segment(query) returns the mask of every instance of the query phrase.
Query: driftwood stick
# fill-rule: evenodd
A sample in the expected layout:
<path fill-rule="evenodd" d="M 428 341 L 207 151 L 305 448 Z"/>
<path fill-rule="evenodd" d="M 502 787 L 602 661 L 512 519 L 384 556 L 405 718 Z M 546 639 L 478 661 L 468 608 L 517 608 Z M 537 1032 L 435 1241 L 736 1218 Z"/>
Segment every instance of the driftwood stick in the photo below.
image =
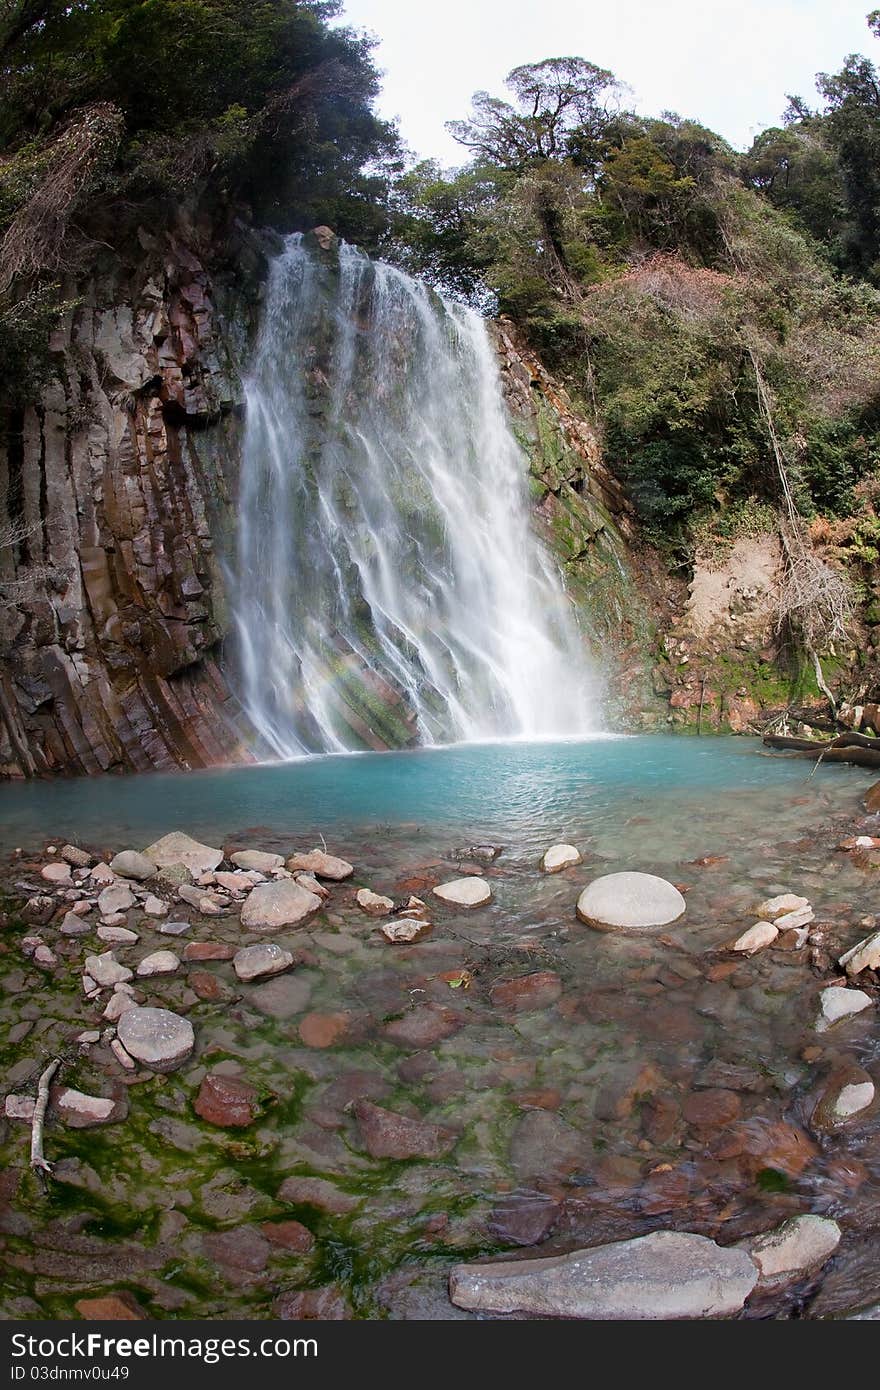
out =
<path fill-rule="evenodd" d="M 43 1128 L 46 1110 L 48 1105 L 50 1084 L 61 1063 L 61 1059 L 55 1058 L 47 1065 L 39 1079 L 37 1097 L 32 1121 L 30 1162 L 32 1168 L 52 1174 L 52 1165 L 46 1161 L 43 1152 Z"/>

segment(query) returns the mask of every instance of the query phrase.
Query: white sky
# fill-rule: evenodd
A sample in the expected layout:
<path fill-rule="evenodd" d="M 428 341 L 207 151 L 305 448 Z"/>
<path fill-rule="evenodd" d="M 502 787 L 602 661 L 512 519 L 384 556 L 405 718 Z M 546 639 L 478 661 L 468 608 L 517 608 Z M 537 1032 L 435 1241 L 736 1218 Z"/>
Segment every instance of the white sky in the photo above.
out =
<path fill-rule="evenodd" d="M 444 130 L 444 121 L 466 116 L 472 92 L 480 88 L 504 97 L 503 78 L 512 67 L 554 56 L 580 56 L 610 70 L 634 92 L 627 104 L 650 116 L 667 109 L 698 119 L 739 148 L 747 147 L 757 131 L 779 122 L 788 92 L 815 99 L 814 73 L 837 70 L 848 53 L 861 52 L 880 64 L 880 44 L 869 31 L 864 18 L 877 0 L 657 0 L 421 0 L 344 0 L 344 23 L 379 35 L 376 64 L 384 74 L 380 115 L 399 118 L 404 139 L 419 156 L 436 158 L 448 166 L 465 163 L 467 154 Z"/>

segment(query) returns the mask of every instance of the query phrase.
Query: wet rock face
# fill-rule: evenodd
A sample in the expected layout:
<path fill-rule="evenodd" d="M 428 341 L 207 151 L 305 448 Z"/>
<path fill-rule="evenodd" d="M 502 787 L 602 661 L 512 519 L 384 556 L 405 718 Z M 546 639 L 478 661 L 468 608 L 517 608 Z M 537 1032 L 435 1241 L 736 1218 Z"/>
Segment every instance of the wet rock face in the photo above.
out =
<path fill-rule="evenodd" d="M 204 263 L 182 239 L 144 234 L 133 266 L 116 257 L 90 281 L 74 287 L 79 306 L 53 333 L 53 371 L 37 404 L 15 415 L 0 453 L 0 527 L 11 515 L 34 530 L 26 545 L 2 551 L 3 576 L 23 585 L 20 605 L 0 613 L 0 773 L 15 776 L 201 766 L 248 756 L 232 718 L 233 703 L 215 658 L 228 621 L 217 551 L 232 528 L 242 393 L 239 371 L 257 295 L 241 278 L 211 280 Z M 34 576 L 47 566 L 55 577 L 43 583 Z"/>

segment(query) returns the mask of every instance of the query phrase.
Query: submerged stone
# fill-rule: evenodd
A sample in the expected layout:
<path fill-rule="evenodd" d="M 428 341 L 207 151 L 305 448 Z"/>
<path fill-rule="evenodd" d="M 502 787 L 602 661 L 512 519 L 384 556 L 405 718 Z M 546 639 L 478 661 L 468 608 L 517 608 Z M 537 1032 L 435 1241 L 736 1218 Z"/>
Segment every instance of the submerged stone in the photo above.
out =
<path fill-rule="evenodd" d="M 738 1313 L 757 1282 L 758 1272 L 746 1251 L 721 1247 L 705 1237 L 691 1233 L 657 1232 L 648 1236 L 550 1258 L 494 1264 L 483 1263 L 455 1266 L 449 1276 L 450 1297 L 457 1306 L 477 1311 L 586 1319 L 631 1320 L 726 1317 Z"/>
<path fill-rule="evenodd" d="M 556 1003 L 562 995 L 562 985 L 560 977 L 553 971 L 541 971 L 513 979 L 496 982 L 490 992 L 490 999 L 493 1005 L 519 1013 L 547 1008 Z"/>
<path fill-rule="evenodd" d="M 408 1159 L 412 1158 L 433 1159 L 445 1155 L 456 1144 L 458 1136 L 452 1131 L 441 1126 L 414 1119 L 379 1107 L 366 1100 L 358 1100 L 353 1109 L 364 1146 L 373 1158 Z"/>
<path fill-rule="evenodd" d="M 252 1123 L 259 1113 L 258 1094 L 256 1087 L 238 1077 L 209 1073 L 202 1081 L 193 1106 L 197 1114 L 211 1124 L 226 1128 L 242 1128 Z"/>
<path fill-rule="evenodd" d="M 580 895 L 577 905 L 577 915 L 582 921 L 601 929 L 641 932 L 654 930 L 677 920 L 686 910 L 686 900 L 674 885 L 654 875 L 626 871 L 603 876 L 593 881 Z"/>
<path fill-rule="evenodd" d="M 472 876 L 454 880 L 438 885 L 432 890 L 435 896 L 446 902 L 456 906 L 471 908 L 483 906 L 491 900 L 492 896 L 490 885 L 483 879 L 477 876 Z"/>

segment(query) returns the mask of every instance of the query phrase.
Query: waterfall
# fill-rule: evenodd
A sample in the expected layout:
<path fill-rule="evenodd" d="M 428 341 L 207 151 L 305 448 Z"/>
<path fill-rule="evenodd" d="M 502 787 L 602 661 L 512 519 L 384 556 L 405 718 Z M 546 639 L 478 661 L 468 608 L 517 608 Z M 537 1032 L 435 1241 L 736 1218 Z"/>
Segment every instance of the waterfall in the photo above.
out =
<path fill-rule="evenodd" d="M 271 266 L 263 319 L 249 381 L 238 517 L 238 556 L 232 591 L 242 702 L 253 725 L 275 756 L 513 737 L 580 736 L 596 727 L 598 703 L 583 645 L 557 566 L 531 528 L 527 460 L 508 423 L 494 350 L 482 318 L 467 308 L 441 298 L 423 284 L 341 242 L 323 251 L 311 236 L 294 235 Z"/>

